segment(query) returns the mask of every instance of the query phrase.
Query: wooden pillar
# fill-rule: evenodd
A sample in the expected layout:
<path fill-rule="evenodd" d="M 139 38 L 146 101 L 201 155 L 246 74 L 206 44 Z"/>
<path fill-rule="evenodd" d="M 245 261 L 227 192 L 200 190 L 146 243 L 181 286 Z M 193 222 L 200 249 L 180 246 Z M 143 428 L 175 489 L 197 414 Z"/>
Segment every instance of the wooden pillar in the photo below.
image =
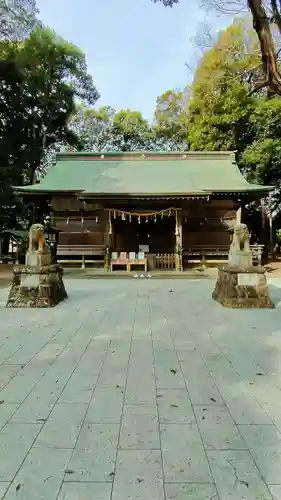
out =
<path fill-rule="evenodd" d="M 265 246 L 268 242 L 267 227 L 267 214 L 266 209 L 265 200 L 263 197 L 260 202 L 261 218 L 261 241 Z"/>
<path fill-rule="evenodd" d="M 113 234 L 112 223 L 111 210 L 109 210 L 108 213 L 108 223 L 107 242 L 105 260 L 105 266 L 107 271 L 111 270 L 110 269 L 110 263 L 112 248 L 112 232 Z"/>
<path fill-rule="evenodd" d="M 83 254 L 82 256 L 81 269 L 85 269 L 85 255 Z"/>
<path fill-rule="evenodd" d="M 175 250 L 176 266 L 176 270 L 181 272 L 182 270 L 183 272 L 182 257 L 182 244 L 183 240 L 182 235 L 182 214 L 181 210 L 177 209 L 176 211 L 175 224 L 175 233 L 176 241 Z"/>
<path fill-rule="evenodd" d="M 270 213 L 268 214 L 269 228 L 269 254 L 270 258 L 273 258 L 273 225 L 272 214 Z"/>

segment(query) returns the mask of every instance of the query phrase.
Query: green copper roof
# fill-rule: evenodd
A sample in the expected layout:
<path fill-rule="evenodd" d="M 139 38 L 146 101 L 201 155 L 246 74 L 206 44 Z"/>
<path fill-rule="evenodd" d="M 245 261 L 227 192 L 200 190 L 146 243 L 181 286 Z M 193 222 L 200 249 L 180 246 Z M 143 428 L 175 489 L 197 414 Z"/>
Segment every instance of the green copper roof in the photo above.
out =
<path fill-rule="evenodd" d="M 49 169 L 46 175 L 39 184 L 16 189 L 17 191 L 34 192 L 61 192 L 78 191 L 86 195 L 127 195 L 131 196 L 144 195 L 174 195 L 203 194 L 214 192 L 244 192 L 270 190 L 271 188 L 263 186 L 250 184 L 243 177 L 233 159 L 233 154 L 228 152 L 224 153 L 194 152 L 190 153 L 168 153 L 164 154 L 154 153 L 137 153 L 108 154 L 78 153 L 59 154 L 57 163 Z"/>

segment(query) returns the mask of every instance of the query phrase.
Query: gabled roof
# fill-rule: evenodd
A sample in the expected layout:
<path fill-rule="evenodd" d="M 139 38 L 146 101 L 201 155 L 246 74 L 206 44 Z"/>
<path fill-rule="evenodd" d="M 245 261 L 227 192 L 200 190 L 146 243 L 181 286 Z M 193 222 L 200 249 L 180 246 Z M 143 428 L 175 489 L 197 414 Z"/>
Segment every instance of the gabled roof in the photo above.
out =
<path fill-rule="evenodd" d="M 257 185 L 248 183 L 239 170 L 235 162 L 233 152 L 198 152 L 176 153 L 149 153 L 67 153 L 59 154 L 55 165 L 48 170 L 46 175 L 39 184 L 15 188 L 17 192 L 36 193 L 66 193 L 73 192 L 85 197 L 90 196 L 115 195 L 140 196 L 165 195 L 169 196 L 200 195 L 215 193 L 240 193 L 270 191 L 272 187 Z"/>

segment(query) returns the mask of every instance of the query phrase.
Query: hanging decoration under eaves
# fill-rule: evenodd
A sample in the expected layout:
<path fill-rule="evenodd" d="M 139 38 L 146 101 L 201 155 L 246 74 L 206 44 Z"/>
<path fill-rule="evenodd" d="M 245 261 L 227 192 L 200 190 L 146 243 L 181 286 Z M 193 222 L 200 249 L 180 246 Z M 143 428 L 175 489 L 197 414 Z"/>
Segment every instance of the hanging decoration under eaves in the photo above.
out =
<path fill-rule="evenodd" d="M 139 223 L 141 223 L 141 219 L 144 218 L 147 223 L 149 219 L 156 221 L 158 215 L 162 218 L 165 216 L 171 217 L 170 216 L 175 214 L 179 209 L 173 208 L 175 207 L 171 207 L 166 209 L 150 212 L 146 211 L 144 212 L 132 212 L 114 209 L 110 209 L 109 212 L 109 220 L 118 218 L 116 217 L 121 217 L 121 220 L 127 220 L 127 219 L 131 222 L 133 217 L 137 218 Z"/>

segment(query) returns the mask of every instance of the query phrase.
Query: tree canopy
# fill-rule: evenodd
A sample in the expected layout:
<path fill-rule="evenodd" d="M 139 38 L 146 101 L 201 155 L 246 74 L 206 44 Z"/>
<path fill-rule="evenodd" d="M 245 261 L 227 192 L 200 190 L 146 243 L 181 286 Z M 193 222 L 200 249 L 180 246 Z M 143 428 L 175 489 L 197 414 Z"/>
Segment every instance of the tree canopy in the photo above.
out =
<path fill-rule="evenodd" d="M 144 118 L 141 112 L 129 109 L 121 110 L 117 112 L 109 106 L 103 106 L 99 108 L 93 108 L 78 106 L 75 113 L 71 117 L 69 124 L 70 128 L 78 138 L 84 150 L 89 151 L 145 151 L 154 150 L 173 151 L 187 149 L 186 107 L 183 103 L 183 92 L 169 91 L 158 98 L 153 123 L 151 124 Z"/>
<path fill-rule="evenodd" d="M 12 185 L 34 182 L 35 173 L 50 166 L 54 153 L 62 148 L 91 151 L 136 151 L 155 150 L 159 151 L 208 150 L 236 150 L 238 163 L 249 179 L 257 182 L 281 186 L 280 164 L 281 156 L 281 130 L 279 123 L 281 99 L 278 95 L 270 96 L 263 90 L 255 91 L 264 71 L 260 63 L 259 40 L 254 29 L 250 29 L 247 18 L 240 18 L 218 35 L 212 47 L 204 52 L 195 72 L 193 82 L 182 89 L 168 89 L 157 98 L 153 119 L 150 123 L 138 110 L 124 109 L 117 111 L 110 106 L 95 107 L 99 95 L 92 78 L 88 73 L 84 54 L 75 46 L 62 39 L 53 32 L 37 23 L 29 34 L 20 38 L 6 37 L 0 40 L 0 192 L 1 203 L 0 225 L 15 224 L 21 209 L 12 192 Z M 177 2 L 159 0 L 167 6 Z M 24 0 L 18 0 L 19 4 L 25 5 Z"/>
<path fill-rule="evenodd" d="M 162 141 L 165 145 L 164 149 L 169 150 L 178 150 L 187 149 L 187 141 L 188 123 L 187 110 L 188 90 L 187 88 L 182 91 L 170 90 L 165 92 L 157 98 L 156 107 L 154 114 L 154 133 L 158 140 Z"/>
<path fill-rule="evenodd" d="M 31 32 L 37 22 L 36 17 L 37 10 L 36 7 L 36 0 L 0 0 L 0 39 L 22 39 Z"/>
<path fill-rule="evenodd" d="M 242 140 L 242 131 L 244 141 L 247 119 L 256 101 L 256 97 L 250 94 L 250 89 L 255 76 L 254 72 L 256 61 L 251 55 L 251 48 L 255 46 L 256 40 L 254 32 L 245 31 L 245 21 L 235 21 L 231 26 L 220 34 L 214 47 L 205 52 L 197 68 L 191 88 L 191 98 L 189 104 L 189 137 L 190 147 L 195 150 L 207 149 L 211 150 L 218 149 L 235 149 L 239 147 L 238 142 Z"/>
<path fill-rule="evenodd" d="M 23 41 L 0 40 L 0 170 L 9 171 L 9 176 L 4 178 L 9 182 L 14 174 L 14 184 L 33 183 L 34 174 L 40 165 L 47 151 L 58 142 L 65 143 L 79 147 L 79 140 L 69 127 L 68 122 L 75 109 L 77 99 L 87 105 L 94 105 L 99 95 L 91 77 L 87 72 L 84 54 L 75 46 L 58 37 L 54 32 L 38 25 Z M 7 183 L 2 180 L 1 191 L 7 190 Z"/>
<path fill-rule="evenodd" d="M 281 74 L 278 62 L 279 52 L 279 45 L 281 34 L 281 3 L 274 0 L 202 0 L 201 4 L 203 4 L 208 10 L 213 7 L 220 12 L 236 14 L 241 12 L 246 8 L 251 12 L 253 27 L 258 37 L 263 73 L 262 77 L 256 84 L 256 90 L 266 87 L 272 92 L 281 95 Z M 179 3 L 179 0 L 153 0 L 154 3 L 161 2 L 164 6 L 169 7 Z M 276 41 L 276 33 L 277 35 L 277 44 Z"/>
<path fill-rule="evenodd" d="M 205 52 L 197 68 L 191 88 L 190 99 L 188 107 L 188 139 L 191 150 L 235 150 L 237 154 L 237 162 L 250 181 L 281 187 L 281 172 L 280 168 L 281 152 L 281 131 L 280 122 L 281 100 L 279 96 L 269 98 L 265 92 L 251 93 L 255 81 L 258 76 L 255 71 L 256 62 L 253 55 L 257 40 L 254 30 L 248 32 L 245 28 L 245 20 L 235 20 L 232 25 L 219 35 L 217 42 L 214 47 Z M 277 200 L 279 204 L 280 195 L 279 190 Z"/>

